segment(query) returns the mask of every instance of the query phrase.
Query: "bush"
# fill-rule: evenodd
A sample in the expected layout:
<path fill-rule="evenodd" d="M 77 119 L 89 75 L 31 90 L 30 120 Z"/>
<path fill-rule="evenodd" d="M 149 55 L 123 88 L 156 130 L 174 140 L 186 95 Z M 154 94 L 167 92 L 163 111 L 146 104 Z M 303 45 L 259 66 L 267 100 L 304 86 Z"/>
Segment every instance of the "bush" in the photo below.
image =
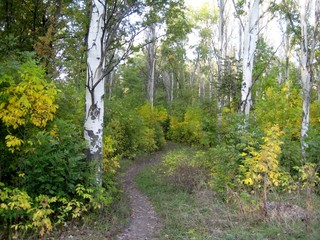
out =
<path fill-rule="evenodd" d="M 205 156 L 207 162 L 208 168 L 210 168 L 211 177 L 210 184 L 211 188 L 219 193 L 226 193 L 227 188 L 235 189 L 237 186 L 237 178 L 239 165 L 242 158 L 238 150 L 234 146 L 230 146 L 222 144 L 215 147 L 209 149 Z"/>
<path fill-rule="evenodd" d="M 87 170 L 88 168 L 83 151 L 85 144 L 79 133 L 75 130 L 75 126 L 68 122 L 58 120 L 53 123 L 53 127 L 50 133 L 46 132 L 40 132 L 35 136 L 29 140 L 29 146 L 26 150 L 26 154 L 22 160 L 22 172 L 26 190 L 33 196 L 43 194 L 47 194 L 51 196 L 71 196 L 75 191 L 77 183 L 88 184 L 88 179 Z"/>
<path fill-rule="evenodd" d="M 109 118 L 106 129 L 106 136 L 112 144 L 112 153 L 109 153 L 109 158 L 116 157 L 120 158 L 123 157 L 133 158 L 139 152 L 152 152 L 162 147 L 165 143 L 163 128 L 167 118 L 167 114 L 165 110 L 156 108 L 156 107 L 151 108 L 150 104 L 145 104 L 135 109 L 129 109 L 121 103 L 115 103 L 110 110 Z"/>
<path fill-rule="evenodd" d="M 69 198 L 43 195 L 39 195 L 33 198 L 26 192 L 17 188 L 11 188 L 7 187 L 2 183 L 0 183 L 0 198 L 1 202 L 0 209 L 0 239 L 21 239 L 25 238 L 25 233 L 32 236 L 37 235 L 42 238 L 52 230 L 54 226 L 64 224 L 67 220 L 79 218 L 82 214 L 90 209 L 98 208 L 100 203 L 92 197 L 94 191 L 79 184 L 75 187 L 74 198 Z M 104 203 L 110 204 L 112 200 L 104 195 Z"/>
<path fill-rule="evenodd" d="M 170 118 L 170 128 L 168 133 L 168 137 L 173 140 L 184 143 L 193 144 L 200 144 L 204 138 L 204 134 L 202 129 L 202 125 L 201 118 L 203 115 L 203 111 L 199 108 L 193 107 L 189 107 L 184 115 L 184 117 L 183 121 L 179 121 L 176 117 L 172 116 Z"/>

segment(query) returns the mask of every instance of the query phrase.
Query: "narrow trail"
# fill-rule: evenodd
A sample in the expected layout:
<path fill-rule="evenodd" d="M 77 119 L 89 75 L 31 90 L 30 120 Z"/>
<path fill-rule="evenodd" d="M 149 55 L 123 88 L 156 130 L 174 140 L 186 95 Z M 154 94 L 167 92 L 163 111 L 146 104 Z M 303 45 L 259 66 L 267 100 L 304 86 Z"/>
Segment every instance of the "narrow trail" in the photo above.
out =
<path fill-rule="evenodd" d="M 117 240 L 155 240 L 154 234 L 156 234 L 160 229 L 160 223 L 159 219 L 156 214 L 153 207 L 147 197 L 138 190 L 136 184 L 134 180 L 136 175 L 144 168 L 147 166 L 161 161 L 162 152 L 158 152 L 149 159 L 138 164 L 134 166 L 127 171 L 125 175 L 123 184 L 125 193 L 129 196 L 131 208 L 132 212 L 129 225 L 124 231 L 115 238 Z"/>

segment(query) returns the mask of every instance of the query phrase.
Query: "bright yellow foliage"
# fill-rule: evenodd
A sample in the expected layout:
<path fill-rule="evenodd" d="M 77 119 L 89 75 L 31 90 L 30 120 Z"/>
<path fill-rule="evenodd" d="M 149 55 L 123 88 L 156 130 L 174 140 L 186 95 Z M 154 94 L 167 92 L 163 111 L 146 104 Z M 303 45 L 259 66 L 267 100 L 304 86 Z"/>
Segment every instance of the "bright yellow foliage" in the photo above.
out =
<path fill-rule="evenodd" d="M 46 126 L 47 122 L 53 120 L 53 118 L 58 106 L 55 102 L 57 91 L 54 85 L 47 83 L 44 79 L 44 72 L 34 64 L 29 63 L 21 66 L 19 74 L 19 79 L 10 81 L 10 85 L 0 91 L 0 96 L 4 99 L 0 103 L 0 120 L 9 128 L 17 129 L 21 126 L 25 126 L 29 124 L 42 128 Z M 19 149 L 23 143 L 23 140 L 9 134 L 6 138 L 6 144 L 10 151 L 14 152 L 14 151 Z"/>
<path fill-rule="evenodd" d="M 103 170 L 104 172 L 108 172 L 114 174 L 115 174 L 117 169 L 120 168 L 119 157 L 120 156 L 114 156 L 114 152 L 116 151 L 116 146 L 115 148 L 116 143 L 115 142 L 110 135 L 109 135 L 104 138 L 103 153 Z"/>
<path fill-rule="evenodd" d="M 18 233 L 21 229 L 24 231 L 30 229 L 37 230 L 40 236 L 42 237 L 53 229 L 54 224 L 60 224 L 65 222 L 69 217 L 73 218 L 77 218 L 82 214 L 87 211 L 89 207 L 94 207 L 101 203 L 96 202 L 92 196 L 94 190 L 85 187 L 79 184 L 77 185 L 76 192 L 77 198 L 69 199 L 55 196 L 51 197 L 44 195 L 40 195 L 34 199 L 33 199 L 24 191 L 17 188 L 13 189 L 7 188 L 4 184 L 0 182 L 0 215 L 5 221 L 10 222 L 10 227 Z M 53 203 L 60 207 L 55 208 L 50 204 Z"/>
<path fill-rule="evenodd" d="M 161 108 L 151 107 L 150 103 L 145 103 L 147 104 L 142 105 L 138 110 L 140 116 L 144 119 L 145 123 L 156 121 L 157 121 L 162 123 L 166 121 L 168 117 L 168 114 L 166 110 Z"/>
<path fill-rule="evenodd" d="M 58 107 L 54 102 L 56 97 L 57 91 L 53 85 L 48 84 L 43 81 L 45 80 L 26 74 L 21 74 L 21 80 L 23 81 L 16 85 L 12 85 L 4 90 L 1 94 L 9 96 L 6 103 L 1 103 L 0 108 L 0 118 L 7 127 L 11 126 L 15 129 L 21 126 L 26 125 L 29 120 L 33 125 L 40 127 L 45 127 L 48 121 L 52 120 L 56 111 Z"/>
<path fill-rule="evenodd" d="M 265 129 L 270 128 L 275 125 L 279 125 L 280 129 L 285 129 L 286 133 L 288 133 L 295 136 L 298 140 L 300 136 L 301 118 L 301 104 L 302 102 L 300 92 L 295 89 L 290 89 L 290 86 L 285 86 L 280 89 L 272 87 L 267 88 L 265 92 L 263 97 L 257 101 L 254 113 L 256 117 L 258 123 L 261 129 Z"/>
<path fill-rule="evenodd" d="M 319 175 L 317 171 L 317 165 L 314 163 L 305 163 L 304 165 L 299 168 L 298 169 L 300 173 L 300 180 L 302 183 L 302 187 L 305 188 L 315 187 L 320 181 L 320 179 Z"/>
<path fill-rule="evenodd" d="M 20 139 L 12 135 L 8 135 L 5 137 L 6 143 L 6 144 L 8 148 L 12 153 L 16 150 L 20 150 L 21 145 L 24 143 L 23 140 Z"/>
<path fill-rule="evenodd" d="M 279 137 L 284 133 L 280 131 L 278 124 L 265 131 L 266 135 L 263 139 L 264 143 L 259 151 L 257 151 L 253 148 L 249 148 L 250 155 L 243 154 L 246 158 L 243 163 L 240 167 L 241 171 L 244 172 L 244 176 L 243 183 L 247 185 L 255 185 L 256 187 L 260 187 L 263 181 L 268 181 L 263 184 L 278 186 L 279 182 L 280 175 L 278 157 L 281 152 L 280 146 L 282 142 Z"/>

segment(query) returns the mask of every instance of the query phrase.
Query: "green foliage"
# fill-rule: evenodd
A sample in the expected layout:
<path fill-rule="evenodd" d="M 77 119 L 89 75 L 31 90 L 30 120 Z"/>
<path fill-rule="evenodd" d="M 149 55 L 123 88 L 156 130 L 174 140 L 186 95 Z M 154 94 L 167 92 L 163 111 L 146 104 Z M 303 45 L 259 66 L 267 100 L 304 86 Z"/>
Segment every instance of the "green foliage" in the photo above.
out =
<path fill-rule="evenodd" d="M 56 82 L 55 84 L 58 91 L 56 102 L 59 107 L 55 114 L 55 118 L 70 121 L 76 125 L 79 130 L 82 129 L 84 122 L 85 116 L 84 118 L 85 112 L 83 111 L 84 107 L 85 95 L 85 88 L 79 89 L 79 85 L 78 87 L 73 84 L 69 82 L 65 83 Z"/>
<path fill-rule="evenodd" d="M 77 183 L 88 183 L 88 173 L 86 173 L 88 168 L 83 151 L 85 145 L 83 140 L 72 123 L 61 120 L 58 120 L 53 123 L 52 131 L 48 132 L 40 132 L 28 141 L 29 146 L 26 148 L 24 156 L 22 158 L 22 171 L 24 174 L 23 178 L 26 189 L 29 192 L 33 195 L 46 194 L 53 196 L 68 196 L 74 193 Z"/>
<path fill-rule="evenodd" d="M 168 137 L 173 140 L 180 142 L 192 144 L 199 144 L 203 138 L 202 124 L 201 119 L 203 113 L 201 109 L 196 107 L 188 107 L 185 114 L 184 115 L 183 121 L 179 121 L 176 117 L 172 116 L 170 118 L 170 128 L 168 133 Z"/>
<path fill-rule="evenodd" d="M 308 133 L 308 136 L 306 141 L 307 143 L 307 161 L 316 164 L 319 168 L 320 166 L 320 127 L 319 125 L 317 126 L 310 126 Z"/>
<path fill-rule="evenodd" d="M 7 86 L 1 90 L 0 95 L 1 102 L 0 103 L 0 118 L 9 131 L 12 129 L 14 130 L 22 127 L 35 126 L 33 127 L 44 128 L 48 122 L 52 120 L 58 107 L 55 102 L 57 91 L 53 84 L 46 83 L 44 76 L 44 71 L 36 65 L 34 61 L 28 61 L 20 66 L 18 72 L 18 76 L 3 75 L 0 81 L 3 83 L 7 83 Z M 9 150 L 13 152 L 20 149 L 24 142 L 23 136 L 15 136 L 9 133 L 6 137 L 6 144 Z M 18 77 L 18 79 L 14 79 L 13 77 Z"/>
<path fill-rule="evenodd" d="M 37 233 L 39 237 L 43 237 L 51 231 L 54 226 L 64 224 L 67 220 L 79 218 L 84 213 L 91 209 L 96 209 L 101 207 L 101 200 L 103 197 L 105 206 L 111 205 L 111 198 L 99 193 L 100 198 L 93 198 L 94 191 L 79 184 L 75 187 L 74 196 L 73 198 L 58 197 L 56 196 L 39 195 L 33 198 L 28 195 L 28 193 L 17 188 L 12 189 L 7 187 L 2 183 L 0 183 L 0 198 L 1 202 L 0 207 L 0 226 L 1 231 L 0 238 L 15 238 L 19 239 L 24 238 L 25 233 L 31 235 Z"/>
<path fill-rule="evenodd" d="M 301 126 L 301 104 L 302 102 L 299 90 L 288 82 L 287 84 L 276 87 L 268 87 L 263 94 L 264 97 L 257 100 L 255 109 L 253 113 L 257 126 L 262 130 L 270 128 L 275 125 L 278 125 L 280 129 L 284 132 L 282 139 L 283 140 L 282 151 L 279 159 L 282 166 L 285 166 L 287 171 L 292 171 L 293 167 L 301 164 L 300 130 Z"/>
<path fill-rule="evenodd" d="M 300 175 L 300 180 L 302 184 L 302 188 L 313 188 L 317 186 L 319 184 L 320 180 L 319 173 L 318 175 L 317 169 L 317 165 L 314 163 L 305 163 L 304 165 L 298 168 Z"/>
<path fill-rule="evenodd" d="M 244 174 L 243 183 L 247 185 L 253 185 L 259 189 L 261 181 L 265 183 L 263 184 L 279 186 L 279 163 L 277 158 L 281 152 L 280 146 L 282 143 L 280 139 L 281 133 L 278 126 L 275 126 L 270 129 L 266 131 L 266 135 L 263 139 L 264 143 L 259 151 L 249 147 L 249 156 L 247 153 L 243 153 L 243 156 L 245 156 L 245 160 L 243 161 L 243 165 L 240 166 L 241 170 Z"/>
<path fill-rule="evenodd" d="M 299 135 L 300 131 L 301 105 L 302 101 L 301 99 L 300 92 L 296 89 L 289 86 L 282 86 L 278 87 L 268 87 L 264 93 L 264 97 L 257 101 L 256 106 L 254 113 L 257 120 L 257 123 L 261 129 L 271 128 L 270 127 L 276 124 L 289 135 L 297 139 Z"/>
<path fill-rule="evenodd" d="M 240 161 L 242 158 L 238 150 L 234 146 L 230 146 L 222 144 L 209 149 L 205 157 L 206 157 L 207 164 L 210 169 L 211 176 L 210 185 L 213 190 L 219 193 L 225 194 L 228 188 L 236 189 L 237 185 L 237 176 L 239 172 L 238 168 L 239 168 Z"/>
<path fill-rule="evenodd" d="M 163 126 L 165 125 L 167 117 L 167 112 L 163 109 L 155 107 L 151 108 L 150 104 L 147 103 L 138 107 L 133 109 L 119 101 L 120 102 L 113 102 L 113 106 L 111 106 L 109 118 L 106 128 L 107 129 L 105 139 L 111 144 L 106 149 L 107 152 L 105 156 L 107 156 L 106 161 L 118 161 L 117 159 L 124 157 L 133 158 L 139 152 L 152 152 L 162 147 L 165 143 Z"/>

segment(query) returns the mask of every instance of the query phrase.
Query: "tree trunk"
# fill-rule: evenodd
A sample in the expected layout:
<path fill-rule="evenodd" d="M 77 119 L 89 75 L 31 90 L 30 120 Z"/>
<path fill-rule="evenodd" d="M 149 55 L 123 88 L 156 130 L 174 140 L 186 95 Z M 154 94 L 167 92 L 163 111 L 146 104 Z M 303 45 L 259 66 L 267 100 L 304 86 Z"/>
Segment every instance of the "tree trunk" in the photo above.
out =
<path fill-rule="evenodd" d="M 317 96 L 319 104 L 320 102 L 320 69 L 318 70 L 317 81 L 317 92 L 318 96 Z"/>
<path fill-rule="evenodd" d="M 101 176 L 102 172 L 103 144 L 104 110 L 104 98 L 105 90 L 104 86 L 105 80 L 104 74 L 105 56 L 105 47 L 103 44 L 103 37 L 105 33 L 104 17 L 105 17 L 105 6 L 100 0 L 92 0 L 90 24 L 88 34 L 87 66 L 86 95 L 86 104 L 85 102 L 86 111 L 84 127 L 84 137 L 87 142 L 87 159 L 93 163 L 95 173 L 96 183 L 101 186 L 102 182 Z"/>
<path fill-rule="evenodd" d="M 224 27 L 225 23 L 224 16 L 225 4 L 224 0 L 220 0 L 218 1 L 219 7 L 219 25 L 218 38 L 219 46 L 217 66 L 218 70 L 218 77 L 217 90 L 218 96 L 217 94 L 218 100 L 217 98 L 218 108 L 219 112 L 222 111 L 223 105 L 223 96 L 221 92 L 221 88 L 223 79 L 222 80 L 223 75 L 222 64 L 225 57 L 224 44 Z"/>
<path fill-rule="evenodd" d="M 156 46 L 155 26 L 153 23 L 149 28 L 149 30 L 147 40 L 149 43 L 147 46 L 147 78 L 148 76 L 147 84 L 147 88 L 148 100 L 150 103 L 152 108 L 154 104 L 154 92 L 155 74 Z"/>
<path fill-rule="evenodd" d="M 251 94 L 252 86 L 252 75 L 254 59 L 254 53 L 256 48 L 256 44 L 258 33 L 259 9 L 259 0 L 252 0 L 248 2 L 248 21 L 246 25 L 245 30 L 243 50 L 243 75 L 241 91 L 241 110 L 247 117 L 250 112 L 250 108 L 252 104 Z"/>
<path fill-rule="evenodd" d="M 110 72 L 108 79 L 109 77 L 109 95 L 108 100 L 111 101 L 113 92 L 113 72 Z"/>
<path fill-rule="evenodd" d="M 286 83 L 289 79 L 290 69 L 290 60 L 289 62 L 290 58 L 290 37 L 289 33 L 287 29 L 289 25 L 289 23 L 287 23 L 286 26 L 285 43 L 285 52 L 286 56 L 285 69 L 285 81 Z"/>
<path fill-rule="evenodd" d="M 319 31 L 320 5 L 319 7 L 320 1 L 318 0 L 314 1 L 310 0 L 306 1 L 304 0 L 300 0 L 300 9 L 301 31 L 301 54 L 300 58 L 301 64 L 301 79 L 303 94 L 303 101 L 301 133 L 301 145 L 302 153 L 303 157 L 306 157 L 306 149 L 307 145 L 305 140 L 308 135 L 308 131 L 310 118 L 310 109 L 311 87 L 311 83 L 313 71 L 313 63 L 316 45 L 318 40 Z M 314 15 L 313 22 L 309 22 L 312 28 L 312 34 L 311 37 L 308 33 L 308 21 L 310 20 L 309 13 L 314 5 Z"/>
<path fill-rule="evenodd" d="M 171 79 L 170 92 L 170 101 L 173 102 L 174 98 L 174 74 L 172 71 L 171 75 Z"/>
<path fill-rule="evenodd" d="M 210 102 L 212 100 L 213 86 L 213 65 L 211 56 L 209 59 L 209 98 Z"/>
<path fill-rule="evenodd" d="M 171 104 L 171 82 L 170 75 L 166 70 L 163 74 L 163 80 L 164 86 L 166 91 L 167 103 L 170 108 Z"/>

